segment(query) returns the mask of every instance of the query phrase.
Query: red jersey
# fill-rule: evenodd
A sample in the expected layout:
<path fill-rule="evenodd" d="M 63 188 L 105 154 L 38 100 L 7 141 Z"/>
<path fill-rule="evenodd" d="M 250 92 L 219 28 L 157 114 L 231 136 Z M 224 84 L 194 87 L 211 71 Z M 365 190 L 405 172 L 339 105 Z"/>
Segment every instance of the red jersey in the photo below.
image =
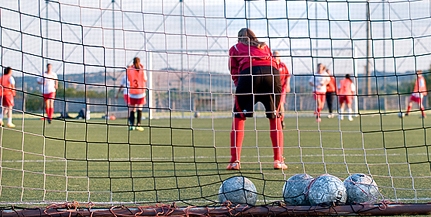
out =
<path fill-rule="evenodd" d="M 327 92 L 336 92 L 336 82 L 335 77 L 331 75 L 330 77 L 330 81 L 327 86 Z"/>
<path fill-rule="evenodd" d="M 416 93 L 422 93 L 424 96 L 427 95 L 427 90 L 425 78 L 421 75 L 418 75 L 415 84 L 413 92 Z"/>
<path fill-rule="evenodd" d="M 280 78 L 282 87 L 282 93 L 285 93 L 288 83 L 287 84 L 288 79 L 290 76 L 290 74 L 287 67 L 283 62 L 279 62 L 278 69 L 280 74 Z"/>
<path fill-rule="evenodd" d="M 278 65 L 270 50 L 268 46 L 266 45 L 260 48 L 253 46 L 246 45 L 242 43 L 238 43 L 231 47 L 229 51 L 229 67 L 231 75 L 235 85 L 237 85 L 238 79 L 237 75 L 242 71 L 253 66 L 273 66 L 278 69 Z"/>
<path fill-rule="evenodd" d="M 140 94 L 145 93 L 145 88 L 146 80 L 144 72 L 143 67 L 144 66 L 140 65 L 140 69 L 136 69 L 133 65 L 131 66 L 129 66 L 127 70 L 127 78 L 130 84 L 129 91 L 130 94 Z"/>
<path fill-rule="evenodd" d="M 354 89 L 353 82 L 349 79 L 342 79 L 340 82 L 339 88 L 338 95 L 342 95 L 351 96 L 354 94 Z"/>
<path fill-rule="evenodd" d="M 0 96 L 3 95 L 3 96 L 10 95 L 15 95 L 14 93 L 13 86 L 10 82 L 11 75 L 10 74 L 8 75 L 4 75 L 0 77 Z"/>

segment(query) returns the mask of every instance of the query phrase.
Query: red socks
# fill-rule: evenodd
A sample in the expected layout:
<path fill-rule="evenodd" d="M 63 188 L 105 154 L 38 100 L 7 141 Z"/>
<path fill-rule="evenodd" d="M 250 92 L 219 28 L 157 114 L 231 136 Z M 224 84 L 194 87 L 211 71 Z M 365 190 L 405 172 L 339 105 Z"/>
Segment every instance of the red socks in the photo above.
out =
<path fill-rule="evenodd" d="M 407 108 L 406 114 L 410 114 L 409 113 L 411 110 L 412 106 L 409 105 Z"/>
<path fill-rule="evenodd" d="M 280 118 L 276 118 L 274 119 L 269 119 L 270 123 L 270 136 L 272 143 L 274 155 L 274 161 L 276 160 L 280 161 L 284 161 L 283 156 L 284 137 L 282 129 L 281 120 Z"/>
<path fill-rule="evenodd" d="M 245 119 L 238 118 L 234 118 L 234 120 L 232 124 L 232 128 L 230 136 L 231 142 L 231 158 L 230 163 L 232 163 L 236 161 L 240 161 L 242 142 L 243 144 L 244 135 Z"/>
<path fill-rule="evenodd" d="M 243 141 L 244 137 L 245 119 L 238 118 L 234 118 L 234 120 L 232 124 L 232 128 L 230 136 L 231 142 L 230 148 L 231 153 L 231 157 L 230 164 L 236 161 L 240 161 L 241 151 Z M 274 161 L 276 160 L 280 161 L 284 161 L 283 155 L 284 138 L 282 128 L 281 121 L 280 117 L 275 119 L 269 119 L 270 123 L 270 136 L 273 148 L 274 156 Z"/>
<path fill-rule="evenodd" d="M 48 119 L 51 120 L 53 116 L 54 110 L 54 108 L 46 108 L 48 107 L 45 108 L 46 114 Z"/>

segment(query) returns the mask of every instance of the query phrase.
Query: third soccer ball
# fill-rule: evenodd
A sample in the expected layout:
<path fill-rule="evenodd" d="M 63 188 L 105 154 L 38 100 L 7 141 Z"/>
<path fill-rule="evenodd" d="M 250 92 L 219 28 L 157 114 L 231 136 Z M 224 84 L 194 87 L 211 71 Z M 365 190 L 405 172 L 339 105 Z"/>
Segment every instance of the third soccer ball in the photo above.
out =
<path fill-rule="evenodd" d="M 242 204 L 255 205 L 257 198 L 256 188 L 254 184 L 247 178 L 242 176 L 235 176 L 225 180 L 221 185 L 219 189 L 219 196 L 218 196 L 220 203 L 225 203 L 223 202 L 229 201 L 233 204 Z"/>
<path fill-rule="evenodd" d="M 353 174 L 346 178 L 344 182 L 346 189 L 348 197 L 347 198 L 347 204 L 368 203 L 376 203 L 379 198 L 380 194 L 376 183 L 370 176 L 360 173 L 356 174 Z"/>
<path fill-rule="evenodd" d="M 346 189 L 342 181 L 337 177 L 328 174 L 324 174 L 314 179 L 314 180 L 310 185 L 308 195 L 309 201 L 311 205 L 322 205 L 326 206 L 341 205 L 345 203 L 347 199 Z"/>

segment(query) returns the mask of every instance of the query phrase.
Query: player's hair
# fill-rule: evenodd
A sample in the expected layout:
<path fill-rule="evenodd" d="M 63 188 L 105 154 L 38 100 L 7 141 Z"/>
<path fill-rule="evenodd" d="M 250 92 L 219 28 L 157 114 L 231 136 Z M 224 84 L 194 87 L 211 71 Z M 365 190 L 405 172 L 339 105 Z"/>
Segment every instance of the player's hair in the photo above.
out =
<path fill-rule="evenodd" d="M 4 75 L 7 75 L 11 73 L 12 72 L 12 68 L 10 67 L 6 67 L 4 70 Z"/>
<path fill-rule="evenodd" d="M 140 69 L 141 66 L 140 59 L 139 57 L 134 57 L 133 62 L 133 64 L 134 68 L 139 69 Z"/>
<path fill-rule="evenodd" d="M 255 34 L 251 29 L 247 28 L 242 28 L 238 33 L 238 42 L 242 43 L 246 45 L 254 46 L 260 48 L 264 47 L 267 44 L 264 42 L 260 42 L 257 38 Z"/>
<path fill-rule="evenodd" d="M 326 66 L 324 65 L 322 64 L 324 63 L 319 63 L 318 62 L 317 67 L 320 72 L 320 66 L 323 65 L 323 70 L 325 71 L 326 70 Z"/>
<path fill-rule="evenodd" d="M 424 71 L 421 70 L 417 70 L 416 72 L 420 74 Z"/>
<path fill-rule="evenodd" d="M 351 74 L 346 74 L 345 77 L 347 79 L 351 81 L 352 81 L 350 75 Z"/>

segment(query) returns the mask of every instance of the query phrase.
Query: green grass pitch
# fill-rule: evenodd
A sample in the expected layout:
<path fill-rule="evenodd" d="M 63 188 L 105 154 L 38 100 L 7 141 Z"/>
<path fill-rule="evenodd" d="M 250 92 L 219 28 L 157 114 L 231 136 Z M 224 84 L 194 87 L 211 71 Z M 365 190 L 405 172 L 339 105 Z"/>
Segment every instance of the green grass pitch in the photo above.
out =
<path fill-rule="evenodd" d="M 229 137 L 231 125 L 231 118 L 161 119 L 143 119 L 144 132 L 128 131 L 125 119 L 110 121 L 99 119 L 83 120 L 54 120 L 52 124 L 36 119 L 14 119 L 15 129 L 1 128 L 1 190 L 0 203 L 18 202 L 63 201 L 124 202 L 137 202 L 146 203 L 179 201 L 179 203 L 196 205 L 216 203 L 218 188 L 223 180 L 235 175 L 245 175 L 257 186 L 259 204 L 282 200 L 282 188 L 285 180 L 295 174 L 305 172 L 315 177 L 321 174 L 328 173 L 344 179 L 351 173 L 365 173 L 373 176 L 385 198 L 411 201 L 415 198 L 431 198 L 429 187 L 430 169 L 429 141 L 428 136 L 431 121 L 427 119 L 419 119 L 416 113 L 402 119 L 395 114 L 382 115 L 369 113 L 362 114 L 353 121 L 324 118 L 318 125 L 312 117 L 287 118 L 284 133 L 284 156 L 289 169 L 282 171 L 272 169 L 272 150 L 269 136 L 267 119 L 263 118 L 248 119 L 246 123 L 246 133 L 242 154 L 242 171 L 225 171 L 229 157 Z"/>

